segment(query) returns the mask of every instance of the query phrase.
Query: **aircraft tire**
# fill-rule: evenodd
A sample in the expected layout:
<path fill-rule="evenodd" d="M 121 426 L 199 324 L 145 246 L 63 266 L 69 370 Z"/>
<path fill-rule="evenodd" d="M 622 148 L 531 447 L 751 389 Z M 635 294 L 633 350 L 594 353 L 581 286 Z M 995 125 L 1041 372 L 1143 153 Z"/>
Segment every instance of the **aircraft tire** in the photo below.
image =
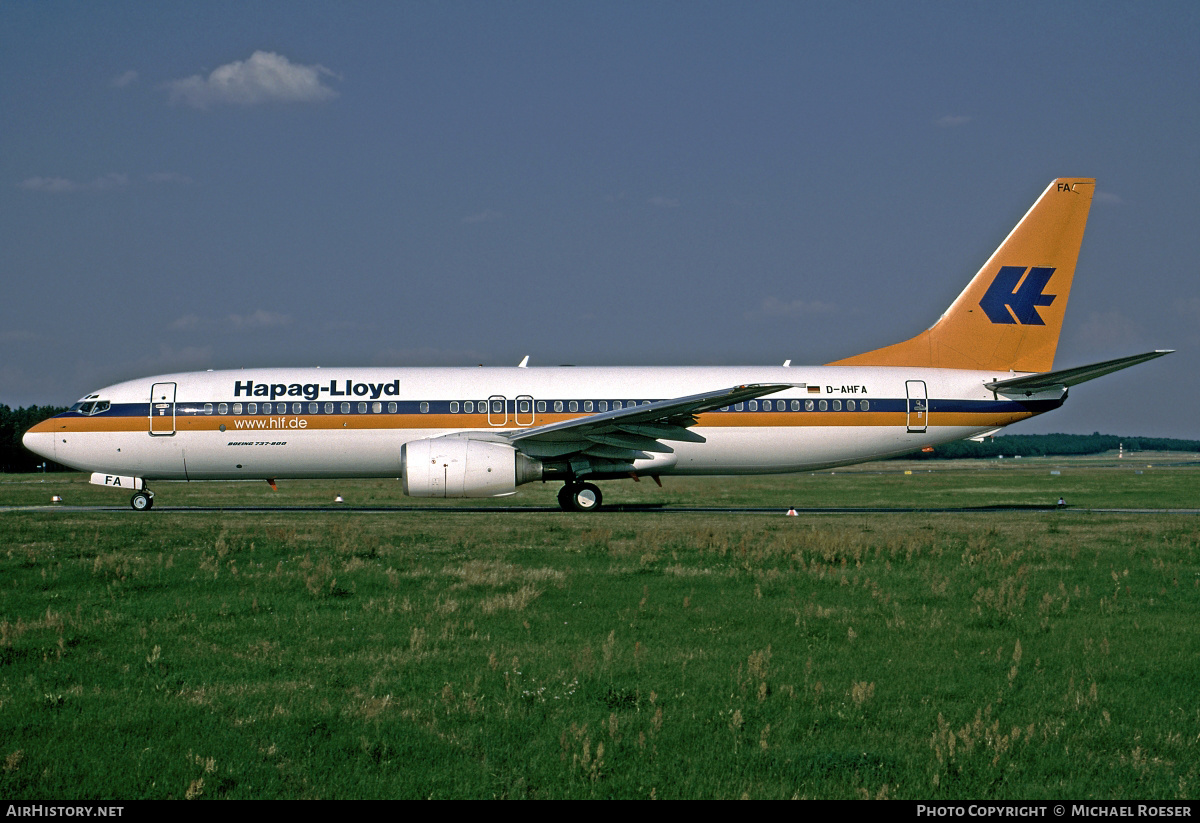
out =
<path fill-rule="evenodd" d="M 574 487 L 571 496 L 572 510 L 579 512 L 587 512 L 594 511 L 600 508 L 602 501 L 602 495 L 598 487 L 588 482 Z"/>
<path fill-rule="evenodd" d="M 146 511 L 152 508 L 153 504 L 151 496 L 145 492 L 138 491 L 131 498 L 130 504 L 133 509 L 137 511 Z"/>
<path fill-rule="evenodd" d="M 563 486 L 558 493 L 558 501 L 560 506 L 564 511 L 579 512 L 587 512 L 594 511 L 600 508 L 602 501 L 602 495 L 599 488 L 589 483 L 570 483 Z"/>
<path fill-rule="evenodd" d="M 573 484 L 566 484 L 558 491 L 557 498 L 560 508 L 564 511 L 573 511 L 572 499 L 574 488 Z"/>

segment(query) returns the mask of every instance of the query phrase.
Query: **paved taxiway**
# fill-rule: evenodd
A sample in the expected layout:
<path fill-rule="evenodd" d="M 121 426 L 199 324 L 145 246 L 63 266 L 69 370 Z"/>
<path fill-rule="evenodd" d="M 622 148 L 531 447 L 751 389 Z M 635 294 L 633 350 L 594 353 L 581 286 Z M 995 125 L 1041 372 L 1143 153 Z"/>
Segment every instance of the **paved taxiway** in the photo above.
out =
<path fill-rule="evenodd" d="M 13 512 L 106 513 L 150 516 L 167 513 L 203 513 L 226 512 L 251 513 L 293 513 L 398 514 L 427 513 L 431 514 L 484 513 L 508 514 L 521 513 L 572 514 L 555 507 L 513 506 L 382 506 L 378 507 L 320 506 L 291 506 L 183 507 L 157 506 L 150 512 L 137 512 L 126 506 L 89 506 L 40 505 L 36 506 L 0 506 L 0 514 Z M 886 513 L 931 513 L 1068 512 L 1142 514 L 1183 514 L 1200 515 L 1199 508 L 1093 508 L 1047 505 L 995 505 L 990 506 L 940 507 L 795 507 L 796 515 Z M 605 505 L 600 511 L 585 513 L 590 516 L 601 516 L 611 513 L 749 514 L 753 513 L 783 515 L 788 511 L 777 507 L 703 507 L 650 504 Z"/>

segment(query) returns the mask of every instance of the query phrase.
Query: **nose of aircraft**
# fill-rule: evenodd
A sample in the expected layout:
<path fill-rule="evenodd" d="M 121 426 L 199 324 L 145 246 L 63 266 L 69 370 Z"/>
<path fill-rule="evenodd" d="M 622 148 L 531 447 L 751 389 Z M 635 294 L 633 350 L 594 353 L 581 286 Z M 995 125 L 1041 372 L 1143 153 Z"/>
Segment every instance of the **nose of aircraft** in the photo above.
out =
<path fill-rule="evenodd" d="M 37 431 L 37 426 L 23 434 L 22 443 L 27 449 L 44 458 L 55 461 L 55 438 L 53 432 Z"/>

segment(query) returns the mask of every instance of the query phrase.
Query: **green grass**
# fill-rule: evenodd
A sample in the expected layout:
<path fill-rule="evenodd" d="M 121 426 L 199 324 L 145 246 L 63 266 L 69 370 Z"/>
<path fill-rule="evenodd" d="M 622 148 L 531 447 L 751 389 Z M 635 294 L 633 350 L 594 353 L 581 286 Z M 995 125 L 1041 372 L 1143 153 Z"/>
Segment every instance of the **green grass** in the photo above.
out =
<path fill-rule="evenodd" d="M 6 512 L 0 521 L 0 797 L 41 799 L 381 797 L 590 797 L 1193 798 L 1200 790 L 1200 518 L 1186 514 L 1103 514 L 1071 511 L 801 514 L 619 512 L 581 515 L 552 512 Z M 1063 493 L 1074 507 L 1197 506 L 1195 470 L 1063 463 L 1060 476 L 1029 460 L 1019 468 L 892 466 L 792 478 L 681 480 L 604 486 L 609 500 L 690 505 L 917 506 L 1044 505 Z M 351 505 L 414 505 L 390 482 L 283 484 L 277 495 L 262 484 L 159 484 L 159 505 L 324 505 L 340 492 Z M 0 504 L 37 503 L 58 492 L 70 503 L 126 503 L 125 496 L 63 476 L 0 481 Z M 553 505 L 554 488 L 538 486 L 501 504 Z"/>
<path fill-rule="evenodd" d="M 704 507 L 923 507 L 1050 506 L 1063 496 L 1072 507 L 1123 508 L 1200 508 L 1200 490 L 1184 479 L 1200 468 L 1200 455 L 1175 453 L 1138 453 L 1120 460 L 1115 456 L 956 461 L 887 461 L 812 473 L 732 478 L 665 478 L 661 489 L 652 480 L 600 482 L 606 504 L 654 505 Z M 153 482 L 157 506 L 204 506 L 253 507 L 322 506 L 337 510 L 334 498 L 341 494 L 347 506 L 400 508 L 557 507 L 558 483 L 535 483 L 521 487 L 515 497 L 475 500 L 433 500 L 404 497 L 396 479 L 372 480 L 280 481 L 275 492 L 264 482 Z M 128 507 L 129 493 L 89 484 L 87 474 L 0 475 L 0 505 L 49 505 L 52 494 L 61 496 L 67 505 Z"/>

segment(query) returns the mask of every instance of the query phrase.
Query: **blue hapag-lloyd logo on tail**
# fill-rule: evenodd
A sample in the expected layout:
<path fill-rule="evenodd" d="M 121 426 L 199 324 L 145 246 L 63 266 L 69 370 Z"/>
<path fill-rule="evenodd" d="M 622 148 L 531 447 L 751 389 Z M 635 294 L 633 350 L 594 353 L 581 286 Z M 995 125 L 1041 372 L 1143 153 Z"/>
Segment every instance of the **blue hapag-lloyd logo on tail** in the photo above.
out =
<path fill-rule="evenodd" d="M 1042 293 L 1055 269 L 1051 267 L 1033 267 L 1005 266 L 1001 268 L 979 304 L 992 323 L 1005 324 L 1046 325 L 1036 310 L 1040 306 L 1050 306 L 1057 295 L 1046 295 Z M 1021 281 L 1028 270 L 1028 275 Z"/>

